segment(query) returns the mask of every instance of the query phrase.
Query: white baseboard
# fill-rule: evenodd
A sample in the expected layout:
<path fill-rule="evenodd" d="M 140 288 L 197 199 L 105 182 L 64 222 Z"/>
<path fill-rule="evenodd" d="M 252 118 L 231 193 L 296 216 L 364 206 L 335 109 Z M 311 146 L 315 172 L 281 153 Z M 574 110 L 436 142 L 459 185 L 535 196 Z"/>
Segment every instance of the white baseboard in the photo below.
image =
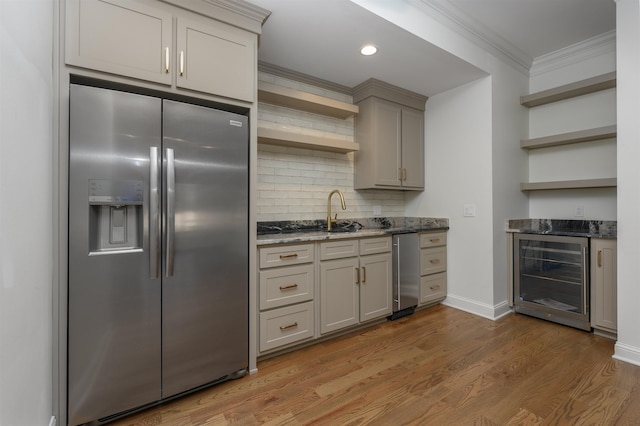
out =
<path fill-rule="evenodd" d="M 442 303 L 442 304 L 480 316 L 486 318 L 493 320 L 496 320 L 511 313 L 512 311 L 507 302 L 505 301 L 493 306 L 469 299 L 453 295 L 447 295 L 446 299 Z"/>
<path fill-rule="evenodd" d="M 615 359 L 626 362 L 636 365 L 640 366 L 640 348 L 635 347 L 618 342 L 615 345 L 615 349 L 613 357 Z"/>
<path fill-rule="evenodd" d="M 56 426 L 57 422 L 56 417 L 54 416 L 52 416 L 49 423 L 49 426 Z"/>

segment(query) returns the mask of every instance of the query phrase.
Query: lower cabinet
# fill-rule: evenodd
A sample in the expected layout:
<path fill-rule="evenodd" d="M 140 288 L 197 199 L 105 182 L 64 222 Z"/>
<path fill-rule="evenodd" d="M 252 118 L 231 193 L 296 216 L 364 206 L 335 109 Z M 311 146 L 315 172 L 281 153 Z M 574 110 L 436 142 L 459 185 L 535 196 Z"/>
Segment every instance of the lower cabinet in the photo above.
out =
<path fill-rule="evenodd" d="M 594 329 L 610 333 L 617 333 L 617 241 L 614 239 L 609 239 L 591 238 L 591 325 Z"/>
<path fill-rule="evenodd" d="M 420 280 L 419 305 L 425 305 L 442 300 L 447 296 L 447 261 L 446 232 L 437 232 L 435 233 L 420 233 Z"/>
<path fill-rule="evenodd" d="M 314 244 L 297 244 L 295 245 L 282 245 L 260 248 L 258 253 L 259 265 L 258 289 L 259 287 L 259 325 L 258 329 L 259 337 L 259 352 L 263 352 L 287 345 L 314 338 L 315 323 L 314 298 L 315 287 L 314 254 Z"/>
<path fill-rule="evenodd" d="M 327 334 L 363 322 L 390 315 L 392 311 L 392 278 L 391 237 L 382 237 L 356 240 L 327 241 L 320 244 L 320 277 L 319 281 L 320 291 L 319 301 L 320 309 L 320 334 Z"/>

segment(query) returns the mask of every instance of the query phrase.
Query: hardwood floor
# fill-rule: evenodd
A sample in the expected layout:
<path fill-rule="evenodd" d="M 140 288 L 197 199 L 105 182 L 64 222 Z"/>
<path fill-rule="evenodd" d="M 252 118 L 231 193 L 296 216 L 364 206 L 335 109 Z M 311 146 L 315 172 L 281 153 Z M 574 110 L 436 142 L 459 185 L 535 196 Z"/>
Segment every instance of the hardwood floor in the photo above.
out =
<path fill-rule="evenodd" d="M 243 425 L 364 425 L 640 425 L 640 367 L 612 359 L 614 341 L 571 328 L 521 315 L 510 315 L 496 322 L 440 305 L 404 318 L 260 362 L 257 374 L 230 381 L 117 421 L 113 425 L 168 425 L 175 426 L 236 424 Z"/>

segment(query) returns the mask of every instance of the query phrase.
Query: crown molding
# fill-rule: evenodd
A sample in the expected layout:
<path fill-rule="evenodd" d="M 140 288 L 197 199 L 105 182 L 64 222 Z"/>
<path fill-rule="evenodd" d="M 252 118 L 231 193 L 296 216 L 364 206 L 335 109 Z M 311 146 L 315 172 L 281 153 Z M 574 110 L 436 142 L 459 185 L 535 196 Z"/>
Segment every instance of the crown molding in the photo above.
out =
<path fill-rule="evenodd" d="M 604 54 L 616 52 L 616 31 L 612 30 L 607 32 L 547 54 L 541 56 L 534 59 L 530 72 L 530 76 L 533 77 L 558 69 L 572 65 Z"/>
<path fill-rule="evenodd" d="M 533 62 L 533 58 L 523 52 L 511 43 L 498 35 L 488 27 L 475 20 L 448 0 L 419 0 L 416 4 L 424 13 L 436 20 L 480 48 L 496 56 L 511 65 L 519 71 L 528 76 L 530 67 Z"/>
<path fill-rule="evenodd" d="M 322 79 L 313 76 L 275 65 L 259 61 L 258 64 L 258 71 L 299 82 L 300 83 L 307 84 L 328 90 L 352 96 L 353 92 L 352 88 L 335 83 Z"/>
<path fill-rule="evenodd" d="M 161 0 L 162 2 L 176 6 L 202 15 L 211 18 L 223 21 L 230 24 L 253 32 L 260 35 L 262 31 L 262 26 L 271 13 L 271 12 L 243 0 Z"/>

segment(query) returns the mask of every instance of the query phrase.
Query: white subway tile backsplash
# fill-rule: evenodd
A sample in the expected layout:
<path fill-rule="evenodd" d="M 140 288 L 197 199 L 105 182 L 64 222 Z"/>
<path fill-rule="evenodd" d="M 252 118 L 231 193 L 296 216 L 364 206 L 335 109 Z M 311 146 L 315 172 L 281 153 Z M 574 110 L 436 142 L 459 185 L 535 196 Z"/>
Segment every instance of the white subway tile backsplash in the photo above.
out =
<path fill-rule="evenodd" d="M 372 217 L 373 204 L 382 206 L 382 216 L 404 216 L 405 194 L 400 191 L 373 190 L 357 191 L 353 190 L 354 166 L 354 155 L 324 151 L 271 145 L 259 144 L 258 150 L 257 179 L 257 200 L 256 204 L 258 221 L 324 219 L 326 215 L 327 195 L 334 189 L 340 189 L 344 194 L 347 208 L 344 212 L 335 196 L 332 201 L 333 211 L 341 218 Z M 309 135 L 354 141 L 354 119 L 343 120 L 261 103 L 258 108 L 258 120 L 261 127 L 292 130 Z M 350 96 L 260 72 L 258 79 L 263 81 L 297 89 L 346 102 L 353 102 Z"/>

